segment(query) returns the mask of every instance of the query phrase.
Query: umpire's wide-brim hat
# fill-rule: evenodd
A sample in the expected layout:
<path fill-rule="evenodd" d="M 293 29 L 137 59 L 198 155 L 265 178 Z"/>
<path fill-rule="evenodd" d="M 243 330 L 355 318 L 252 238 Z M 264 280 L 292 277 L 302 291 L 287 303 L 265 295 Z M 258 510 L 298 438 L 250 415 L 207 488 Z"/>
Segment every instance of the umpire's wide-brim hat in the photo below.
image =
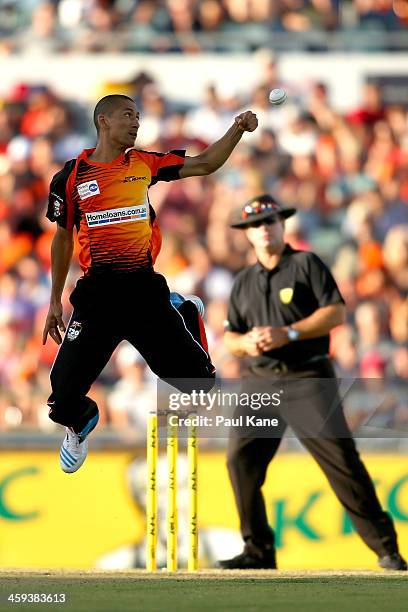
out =
<path fill-rule="evenodd" d="M 242 208 L 235 212 L 230 228 L 245 229 L 255 222 L 258 222 L 271 217 L 278 217 L 286 219 L 298 211 L 294 208 L 284 208 L 275 198 L 268 194 L 264 194 L 253 198 L 246 203 Z"/>

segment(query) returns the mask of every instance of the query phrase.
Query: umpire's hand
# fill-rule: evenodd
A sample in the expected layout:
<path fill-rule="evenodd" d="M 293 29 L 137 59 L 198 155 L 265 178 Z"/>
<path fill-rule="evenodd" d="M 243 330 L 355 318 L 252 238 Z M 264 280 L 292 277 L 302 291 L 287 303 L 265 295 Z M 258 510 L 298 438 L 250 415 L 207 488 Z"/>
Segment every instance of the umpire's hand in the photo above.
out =
<path fill-rule="evenodd" d="M 261 326 L 263 327 L 254 327 L 251 332 L 253 336 L 254 340 L 261 351 L 265 352 L 282 347 L 288 343 L 287 331 L 282 327 Z"/>
<path fill-rule="evenodd" d="M 51 303 L 49 309 L 44 328 L 43 335 L 43 345 L 45 344 L 47 339 L 48 333 L 52 339 L 60 346 L 62 339 L 60 331 L 65 332 L 66 328 L 62 318 L 63 312 L 62 304 L 60 303 Z"/>
<path fill-rule="evenodd" d="M 253 334 L 253 329 L 245 334 L 240 338 L 240 348 L 248 355 L 254 357 L 259 356 L 263 353 L 257 342 L 257 334 Z"/>

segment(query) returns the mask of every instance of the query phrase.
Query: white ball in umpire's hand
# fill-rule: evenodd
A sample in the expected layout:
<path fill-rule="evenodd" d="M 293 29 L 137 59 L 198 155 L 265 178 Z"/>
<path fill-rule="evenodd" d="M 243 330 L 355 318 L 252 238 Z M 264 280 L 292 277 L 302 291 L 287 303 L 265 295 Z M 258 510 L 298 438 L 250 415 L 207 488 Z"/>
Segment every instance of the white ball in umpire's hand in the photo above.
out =
<path fill-rule="evenodd" d="M 287 95 L 285 90 L 280 88 L 279 88 L 271 90 L 269 96 L 269 100 L 272 105 L 279 105 L 283 104 L 286 100 L 287 99 Z"/>

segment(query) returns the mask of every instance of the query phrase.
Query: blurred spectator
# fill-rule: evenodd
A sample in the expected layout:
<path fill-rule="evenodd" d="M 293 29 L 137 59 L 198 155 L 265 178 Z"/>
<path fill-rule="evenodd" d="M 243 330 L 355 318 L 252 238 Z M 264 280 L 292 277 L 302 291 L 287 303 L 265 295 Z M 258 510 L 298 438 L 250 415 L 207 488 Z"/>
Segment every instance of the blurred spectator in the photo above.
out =
<path fill-rule="evenodd" d="M 353 0 L 354 6 L 356 10 L 358 18 L 358 23 L 361 28 L 375 31 L 382 30 L 392 30 L 399 29 L 403 24 L 403 20 L 399 18 L 404 16 L 404 3 L 397 0 Z"/>
<path fill-rule="evenodd" d="M 117 51 L 121 49 L 122 45 L 115 34 L 120 17 L 116 8 L 115 3 L 111 4 L 102 2 L 91 2 L 86 4 L 85 16 L 85 21 L 82 28 L 80 28 L 75 37 L 75 47 L 79 50 L 87 52 Z"/>
<path fill-rule="evenodd" d="M 377 303 L 371 302 L 363 302 L 356 308 L 355 315 L 355 321 L 358 333 L 357 342 L 357 348 L 358 354 L 361 359 L 367 354 L 370 356 L 369 364 L 375 364 L 375 367 L 379 367 L 380 360 L 385 366 L 386 360 L 392 355 L 392 344 L 386 335 L 379 307 Z M 374 360 L 374 355 L 379 357 L 377 361 Z"/>
<path fill-rule="evenodd" d="M 408 291 L 408 224 L 396 226 L 390 229 L 385 238 L 383 250 L 384 250 L 384 262 L 387 270 L 395 284 L 401 291 Z"/>
<path fill-rule="evenodd" d="M 360 361 L 360 376 L 363 378 L 383 378 L 385 373 L 386 363 L 385 359 L 381 357 L 378 353 L 374 352 L 372 353 L 369 352 L 365 353 Z"/>
<path fill-rule="evenodd" d="M 288 31 L 301 32 L 313 29 L 324 30 L 334 30 L 339 24 L 338 13 L 336 9 L 336 4 L 331 0 L 311 0 L 309 3 L 302 0 L 284 0 L 279 3 L 280 7 L 280 24 L 282 28 Z"/>
<path fill-rule="evenodd" d="M 367 83 L 363 85 L 362 94 L 362 100 L 359 107 L 347 115 L 348 121 L 353 125 L 357 127 L 361 125 L 366 126 L 372 126 L 384 117 L 384 108 L 382 103 L 380 87 L 373 83 Z"/>
<path fill-rule="evenodd" d="M 111 426 L 119 428 L 131 428 L 144 431 L 149 412 L 154 410 L 156 404 L 154 383 L 147 384 L 146 375 L 146 364 L 138 352 L 130 344 L 126 343 L 121 345 L 115 354 L 115 363 L 119 380 L 113 386 L 107 397 Z"/>
<path fill-rule="evenodd" d="M 394 376 L 400 379 L 405 382 L 408 380 L 408 349 L 407 345 L 399 347 L 393 354 L 391 367 L 389 368 L 389 372 L 390 376 Z"/>
<path fill-rule="evenodd" d="M 223 28 L 226 16 L 224 8 L 221 3 L 217 2 L 217 0 L 204 0 L 198 3 L 198 22 L 200 30 L 209 32 L 213 32 Z"/>
<path fill-rule="evenodd" d="M 221 137 L 228 127 L 233 117 L 233 113 L 225 108 L 219 92 L 213 84 L 209 84 L 205 89 L 203 102 L 199 107 L 188 112 L 186 118 L 186 123 L 185 127 L 187 135 L 197 138 L 208 144 Z"/>
<path fill-rule="evenodd" d="M 331 345 L 331 355 L 335 361 L 336 371 L 338 378 L 352 378 L 357 377 L 359 373 L 358 368 L 358 359 L 356 346 L 353 328 L 349 325 L 343 325 L 333 331 Z"/>
<path fill-rule="evenodd" d="M 408 20 L 405 0 L 280 0 L 54 0 L 50 1 L 32 0 L 10 0 L 0 3 L 0 49 L 4 52 L 24 52 L 37 53 L 62 52 L 73 49 L 91 52 L 116 51 L 198 52 L 202 50 L 223 51 L 248 51 L 271 45 L 277 48 L 295 48 L 313 51 L 323 51 L 335 44 L 337 50 L 340 40 L 346 50 L 352 44 L 354 48 L 388 48 L 396 45 L 407 46 L 402 38 L 387 38 L 405 28 Z M 341 35 L 343 30 L 352 32 L 356 36 L 331 39 L 330 33 L 336 31 Z"/>
<path fill-rule="evenodd" d="M 390 323 L 389 321 L 391 335 L 395 343 L 404 346 L 408 347 L 408 300 L 401 298 L 399 296 L 391 302 L 390 307 Z"/>
<path fill-rule="evenodd" d="M 32 55 L 45 55 L 65 50 L 68 43 L 65 31 L 58 22 L 55 4 L 52 2 L 45 2 L 37 3 L 31 14 L 31 22 L 28 28 L 21 31 L 18 35 L 12 42 L 12 49 Z"/>

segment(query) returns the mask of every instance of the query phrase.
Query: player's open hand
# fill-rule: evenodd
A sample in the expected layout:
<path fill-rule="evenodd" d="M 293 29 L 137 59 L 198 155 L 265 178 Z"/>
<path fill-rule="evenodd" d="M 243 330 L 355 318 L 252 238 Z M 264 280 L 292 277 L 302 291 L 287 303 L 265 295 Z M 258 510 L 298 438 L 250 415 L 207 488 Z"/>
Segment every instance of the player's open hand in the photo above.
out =
<path fill-rule="evenodd" d="M 50 306 L 46 320 L 43 333 L 43 345 L 45 344 L 47 339 L 48 333 L 52 339 L 56 342 L 56 344 L 60 345 L 62 341 L 61 332 L 65 332 L 66 328 L 62 318 L 63 314 L 62 303 L 58 303 L 54 304 L 50 304 Z"/>
<path fill-rule="evenodd" d="M 251 111 L 247 111 L 242 113 L 235 118 L 235 123 L 244 131 L 253 132 L 257 128 L 258 124 L 258 120 L 256 115 Z"/>

